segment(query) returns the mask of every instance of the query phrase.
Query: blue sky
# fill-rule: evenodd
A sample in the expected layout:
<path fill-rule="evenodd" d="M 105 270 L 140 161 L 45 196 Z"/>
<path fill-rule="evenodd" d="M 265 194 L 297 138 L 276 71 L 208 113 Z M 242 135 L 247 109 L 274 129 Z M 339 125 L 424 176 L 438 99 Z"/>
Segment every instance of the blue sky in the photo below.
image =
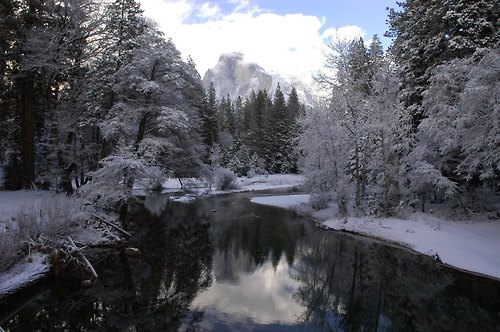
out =
<path fill-rule="evenodd" d="M 382 39 L 383 35 L 387 29 L 386 22 L 387 14 L 386 7 L 396 8 L 396 0 L 287 0 L 260 0 L 256 2 L 263 8 L 268 8 L 279 14 L 298 13 L 313 15 L 320 17 L 325 17 L 325 27 L 332 26 L 340 27 L 344 26 L 353 25 L 359 26 L 366 30 L 368 39 L 376 33 Z M 387 39 L 387 47 L 391 40 Z"/>
<path fill-rule="evenodd" d="M 208 68 L 214 67 L 221 53 L 238 52 L 244 53 L 246 61 L 257 63 L 267 70 L 291 77 L 295 77 L 305 80 L 310 80 L 312 74 L 320 70 L 324 62 L 324 53 L 329 40 L 338 38 L 347 39 L 362 37 L 367 41 L 376 33 L 381 38 L 386 48 L 391 42 L 382 36 L 387 29 L 386 21 L 387 17 L 386 7 L 396 7 L 396 0 L 230 0 L 226 1 L 218 0 L 209 1 L 203 0 L 139 0 L 146 15 L 154 19 L 167 36 L 172 38 L 184 57 L 191 56 L 197 64 L 198 70 L 202 76 Z"/>

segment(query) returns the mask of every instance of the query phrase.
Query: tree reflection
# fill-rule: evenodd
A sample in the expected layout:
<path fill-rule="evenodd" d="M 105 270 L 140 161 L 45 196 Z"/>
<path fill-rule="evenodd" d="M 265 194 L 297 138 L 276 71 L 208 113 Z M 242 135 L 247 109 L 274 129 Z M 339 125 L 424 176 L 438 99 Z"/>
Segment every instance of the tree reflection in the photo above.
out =
<path fill-rule="evenodd" d="M 177 209 L 170 209 L 170 213 L 161 220 L 151 219 L 144 237 L 142 249 L 144 256 L 140 259 L 130 259 L 121 254 L 115 254 L 96 265 L 99 272 L 99 282 L 90 290 L 72 292 L 70 296 L 63 296 L 56 291 L 51 293 L 44 308 L 34 306 L 11 318 L 3 327 L 12 331 L 38 330 L 47 331 L 119 331 L 131 329 L 138 331 L 175 331 L 181 326 L 193 300 L 199 292 L 211 285 L 212 281 L 211 275 L 213 247 L 208 230 L 210 225 L 195 217 L 195 214 L 181 206 Z M 203 318 L 203 312 L 190 314 L 187 326 L 194 326 Z M 67 293 L 69 289 L 65 288 L 62 292 Z"/>
<path fill-rule="evenodd" d="M 482 281 L 483 285 L 487 284 L 492 287 L 490 291 L 478 287 L 470 291 L 470 283 L 474 284 L 475 276 L 451 271 L 443 267 L 439 267 L 427 257 L 420 256 L 373 242 L 357 241 L 347 236 L 333 236 L 329 233 L 323 233 L 308 243 L 315 244 L 299 252 L 293 276 L 303 283 L 294 294 L 293 298 L 306 308 L 298 322 L 309 324 L 321 331 L 427 331 L 435 330 L 462 331 L 473 329 L 485 331 L 496 331 L 499 326 L 494 314 L 500 312 L 500 300 L 491 298 L 491 290 L 498 296 L 500 288 L 496 282 L 487 279 Z M 454 313 L 458 311 L 465 313 L 457 317 Z"/>
<path fill-rule="evenodd" d="M 299 282 L 284 291 L 282 286 L 291 284 L 289 278 L 280 284 L 276 279 L 271 280 L 285 303 L 293 291 L 293 300 L 304 308 L 296 327 L 326 331 L 500 331 L 500 285 L 497 281 L 454 271 L 438 265 L 429 258 L 373 241 L 321 230 L 293 217 L 285 211 L 242 203 L 233 197 L 224 199 L 219 197 L 198 202 L 194 205 L 169 205 L 160 216 L 150 216 L 141 209 L 133 219 L 141 225 L 134 229 L 137 247 L 145 254 L 140 258 L 129 258 L 120 253 L 104 253 L 93 260 L 98 271 L 99 281 L 92 289 L 84 290 L 58 286 L 50 292 L 42 293 L 38 299 L 7 320 L 2 322 L 3 308 L 0 308 L 0 325 L 7 331 L 122 331 L 126 330 L 147 331 L 195 330 L 203 318 L 207 322 L 214 313 L 191 310 L 192 304 L 200 293 L 211 285 L 213 276 L 226 281 L 241 275 L 250 276 L 261 263 L 268 262 L 278 265 L 279 257 L 286 257 L 291 276 Z M 234 304 L 240 300 L 238 292 L 234 292 Z M 218 322 L 228 317 L 220 316 L 211 318 Z M 232 283 L 229 288 L 237 289 L 237 283 Z M 296 313 L 302 309 L 295 304 Z M 273 278 L 270 272 L 266 277 Z"/>
<path fill-rule="evenodd" d="M 231 222 L 226 223 L 224 228 L 218 229 L 216 237 L 217 248 L 225 254 L 229 264 L 232 259 L 238 259 L 239 254 L 247 254 L 250 260 L 250 264 L 254 267 L 260 266 L 269 260 L 275 269 L 283 255 L 284 255 L 289 265 L 293 265 L 296 248 L 298 244 L 304 237 L 304 228 L 302 224 L 291 222 L 290 218 L 283 218 L 288 212 L 275 209 L 263 207 L 261 213 L 257 215 L 252 213 L 229 216 Z M 230 253 L 233 257 L 228 256 Z"/>

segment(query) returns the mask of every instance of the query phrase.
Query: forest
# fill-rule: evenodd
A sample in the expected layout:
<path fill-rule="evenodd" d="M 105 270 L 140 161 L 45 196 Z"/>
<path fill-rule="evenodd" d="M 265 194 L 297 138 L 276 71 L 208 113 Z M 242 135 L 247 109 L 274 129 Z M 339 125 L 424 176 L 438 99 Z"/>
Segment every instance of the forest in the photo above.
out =
<path fill-rule="evenodd" d="M 247 99 L 216 98 L 213 85 L 205 91 L 193 59 L 184 60 L 174 43 L 175 35 L 165 36 L 154 22 L 145 17 L 138 2 L 131 0 L 98 1 L 94 0 L 2 0 L 0 5 L 0 156 L 4 187 L 8 189 L 50 189 L 87 197 L 90 201 L 118 208 L 130 200 L 134 183 L 141 181 L 151 188 L 157 187 L 168 177 L 198 177 L 227 189 L 236 176 L 275 173 L 301 173 L 306 177 L 309 190 L 338 205 L 339 214 L 395 215 L 407 205 L 425 209 L 426 202 L 454 200 L 466 211 L 483 208 L 478 197 L 499 191 L 500 167 L 500 93 L 499 10 L 497 1 L 437 1 L 409 0 L 388 11 L 389 31 L 385 33 L 394 41 L 386 52 L 376 35 L 370 40 L 331 40 L 323 71 L 314 77 L 324 92 L 314 105 L 303 106 L 294 88 L 286 97 L 279 87 L 273 95 L 257 90 Z"/>

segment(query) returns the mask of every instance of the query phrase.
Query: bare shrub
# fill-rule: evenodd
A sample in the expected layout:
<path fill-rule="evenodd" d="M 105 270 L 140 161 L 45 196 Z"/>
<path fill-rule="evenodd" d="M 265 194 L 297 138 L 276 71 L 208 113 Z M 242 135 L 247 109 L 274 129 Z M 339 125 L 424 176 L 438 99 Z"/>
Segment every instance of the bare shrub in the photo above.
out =
<path fill-rule="evenodd" d="M 19 233 L 19 232 L 12 230 L 12 223 L 2 223 L 2 229 L 0 232 L 0 271 L 6 270 L 16 262 L 21 253 L 22 249 L 24 245 Z"/>
<path fill-rule="evenodd" d="M 215 187 L 220 190 L 227 190 L 238 189 L 237 178 L 236 174 L 232 171 L 226 168 L 225 168 L 220 167 L 215 170 L 214 171 L 214 176 L 213 178 Z"/>
<path fill-rule="evenodd" d="M 54 196 L 44 200 L 37 204 L 32 204 L 26 205 L 13 217 L 21 235 L 27 238 L 36 238 L 42 235 L 49 238 L 55 238 L 71 234 L 73 225 L 84 218 L 78 204 L 73 199 L 63 196 Z"/>
<path fill-rule="evenodd" d="M 21 257 L 28 252 L 29 246 L 41 237 L 51 240 L 55 242 L 63 237 L 74 233 L 77 228 L 74 226 L 86 218 L 85 214 L 80 208 L 80 204 L 73 199 L 63 196 L 53 196 L 36 203 L 26 204 L 13 214 L 11 219 L 0 224 L 0 253 L 0 270 L 4 270 L 13 264 Z"/>
<path fill-rule="evenodd" d="M 331 192 L 321 192 L 319 193 L 313 194 L 310 196 L 309 203 L 311 207 L 315 210 L 319 210 L 326 209 L 332 201 L 333 199 Z"/>

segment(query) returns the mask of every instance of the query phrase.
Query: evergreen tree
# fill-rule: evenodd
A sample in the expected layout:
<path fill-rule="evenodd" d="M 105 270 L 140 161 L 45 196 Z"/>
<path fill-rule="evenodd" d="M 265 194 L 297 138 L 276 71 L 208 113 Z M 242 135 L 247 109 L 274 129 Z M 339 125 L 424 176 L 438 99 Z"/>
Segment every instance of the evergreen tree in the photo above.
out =
<path fill-rule="evenodd" d="M 212 146 L 218 141 L 218 132 L 217 109 L 217 105 L 216 94 L 213 82 L 211 82 L 205 98 L 205 105 L 200 116 L 202 123 L 202 133 L 203 141 L 206 147 L 209 151 Z"/>
<path fill-rule="evenodd" d="M 500 74 L 499 62 L 500 56 L 498 50 L 481 49 L 470 57 L 455 60 L 437 67 L 432 73 L 428 90 L 424 94 L 423 105 L 427 116 L 421 123 L 419 127 L 417 146 L 410 156 L 412 162 L 413 184 L 414 191 L 422 195 L 429 193 L 440 196 L 455 196 L 463 189 L 467 189 L 471 192 L 482 184 L 489 184 L 494 190 L 499 178 L 500 152 L 498 142 L 500 136 L 498 132 L 499 114 L 497 96 L 499 90 Z"/>
<path fill-rule="evenodd" d="M 278 83 L 274 96 L 271 115 L 269 119 L 270 121 L 270 156 L 269 154 L 270 160 L 268 162 L 269 166 L 268 171 L 275 173 L 287 173 L 295 169 L 293 152 L 292 135 L 294 118 L 287 107 L 285 99 L 280 87 Z"/>
<path fill-rule="evenodd" d="M 305 107 L 300 101 L 297 91 L 295 87 L 292 87 L 292 88 L 288 96 L 287 104 L 286 106 L 291 117 L 296 121 L 297 121 L 299 117 L 304 115 L 305 113 Z"/>
<path fill-rule="evenodd" d="M 2 1 L 0 4 L 0 165 L 6 166 L 3 180 L 6 187 L 10 189 L 17 189 L 22 187 L 22 177 L 19 173 L 20 165 L 21 161 L 20 156 L 20 124 L 16 119 L 16 81 L 14 76 L 17 72 L 16 66 L 9 66 L 8 63 L 19 63 L 19 54 L 16 50 L 16 42 L 20 35 L 19 27 L 21 27 L 20 18 L 15 14 L 19 9 L 19 3 L 12 1 Z"/>
<path fill-rule="evenodd" d="M 366 74 L 370 72 L 370 57 L 364 43 L 363 39 L 360 37 L 359 39 L 354 41 L 349 45 L 348 50 L 346 81 L 345 83 L 351 84 L 357 90 L 362 93 L 369 94 L 371 89 L 370 82 L 370 75 Z"/>
<path fill-rule="evenodd" d="M 259 90 L 256 94 L 254 91 L 246 101 L 244 108 L 245 108 L 244 123 L 245 132 L 244 143 L 251 151 L 267 161 L 269 160 L 269 131 L 266 130 L 268 123 L 266 119 L 270 109 L 270 104 L 272 103 L 265 91 Z"/>
<path fill-rule="evenodd" d="M 499 14 L 497 1 L 491 0 L 472 1 L 466 0 L 443 1 L 439 0 L 410 0 L 399 4 L 401 11 L 390 9 L 389 18 L 390 30 L 386 35 L 395 39 L 391 49 L 396 58 L 397 63 L 401 66 L 402 100 L 412 116 L 415 130 L 424 116 L 422 105 L 423 92 L 428 88 L 428 81 L 432 71 L 437 65 L 455 58 L 471 55 L 476 49 L 484 47 L 498 48 L 500 42 L 498 33 L 499 27 Z"/>
<path fill-rule="evenodd" d="M 292 89 L 288 96 L 287 106 L 286 104 L 288 114 L 291 119 L 290 123 L 290 127 L 289 144 L 291 148 L 291 172 L 297 172 L 298 170 L 297 161 L 299 157 L 298 154 L 299 152 L 297 148 L 298 140 L 302 131 L 298 120 L 306 114 L 305 107 L 300 101 L 295 87 L 292 87 Z"/>
<path fill-rule="evenodd" d="M 12 99 L 5 107 L 16 126 L 12 126 L 11 139 L 18 142 L 9 144 L 11 148 L 10 155 L 20 155 L 22 181 L 23 187 L 31 187 L 35 181 L 46 175 L 48 169 L 56 169 L 66 184 L 66 189 L 70 189 L 67 171 L 71 163 L 68 157 L 68 146 L 63 146 L 74 138 L 74 128 L 58 128 L 56 120 L 67 105 L 74 111 L 86 65 L 92 53 L 90 47 L 97 38 L 101 25 L 95 12 L 98 6 L 93 0 L 60 0 L 43 2 L 37 1 L 9 2 L 10 6 L 3 3 L 2 7 L 11 17 L 6 21 L 13 29 L 4 38 L 11 38 L 10 42 L 3 46 L 9 48 L 6 55 L 10 65 L 5 77 L 9 82 L 9 95 Z M 46 163 L 49 152 L 62 158 L 54 158 L 50 166 Z M 9 158 L 13 164 L 7 165 L 7 169 L 17 164 L 17 157 Z M 18 108 L 15 104 L 16 99 L 20 101 Z M 18 114 L 13 114 L 17 108 Z"/>
<path fill-rule="evenodd" d="M 220 119 L 219 124 L 220 131 L 230 133 L 228 134 L 235 135 L 235 111 L 229 95 L 227 97 L 223 97 L 219 105 L 218 109 L 219 119 Z"/>

